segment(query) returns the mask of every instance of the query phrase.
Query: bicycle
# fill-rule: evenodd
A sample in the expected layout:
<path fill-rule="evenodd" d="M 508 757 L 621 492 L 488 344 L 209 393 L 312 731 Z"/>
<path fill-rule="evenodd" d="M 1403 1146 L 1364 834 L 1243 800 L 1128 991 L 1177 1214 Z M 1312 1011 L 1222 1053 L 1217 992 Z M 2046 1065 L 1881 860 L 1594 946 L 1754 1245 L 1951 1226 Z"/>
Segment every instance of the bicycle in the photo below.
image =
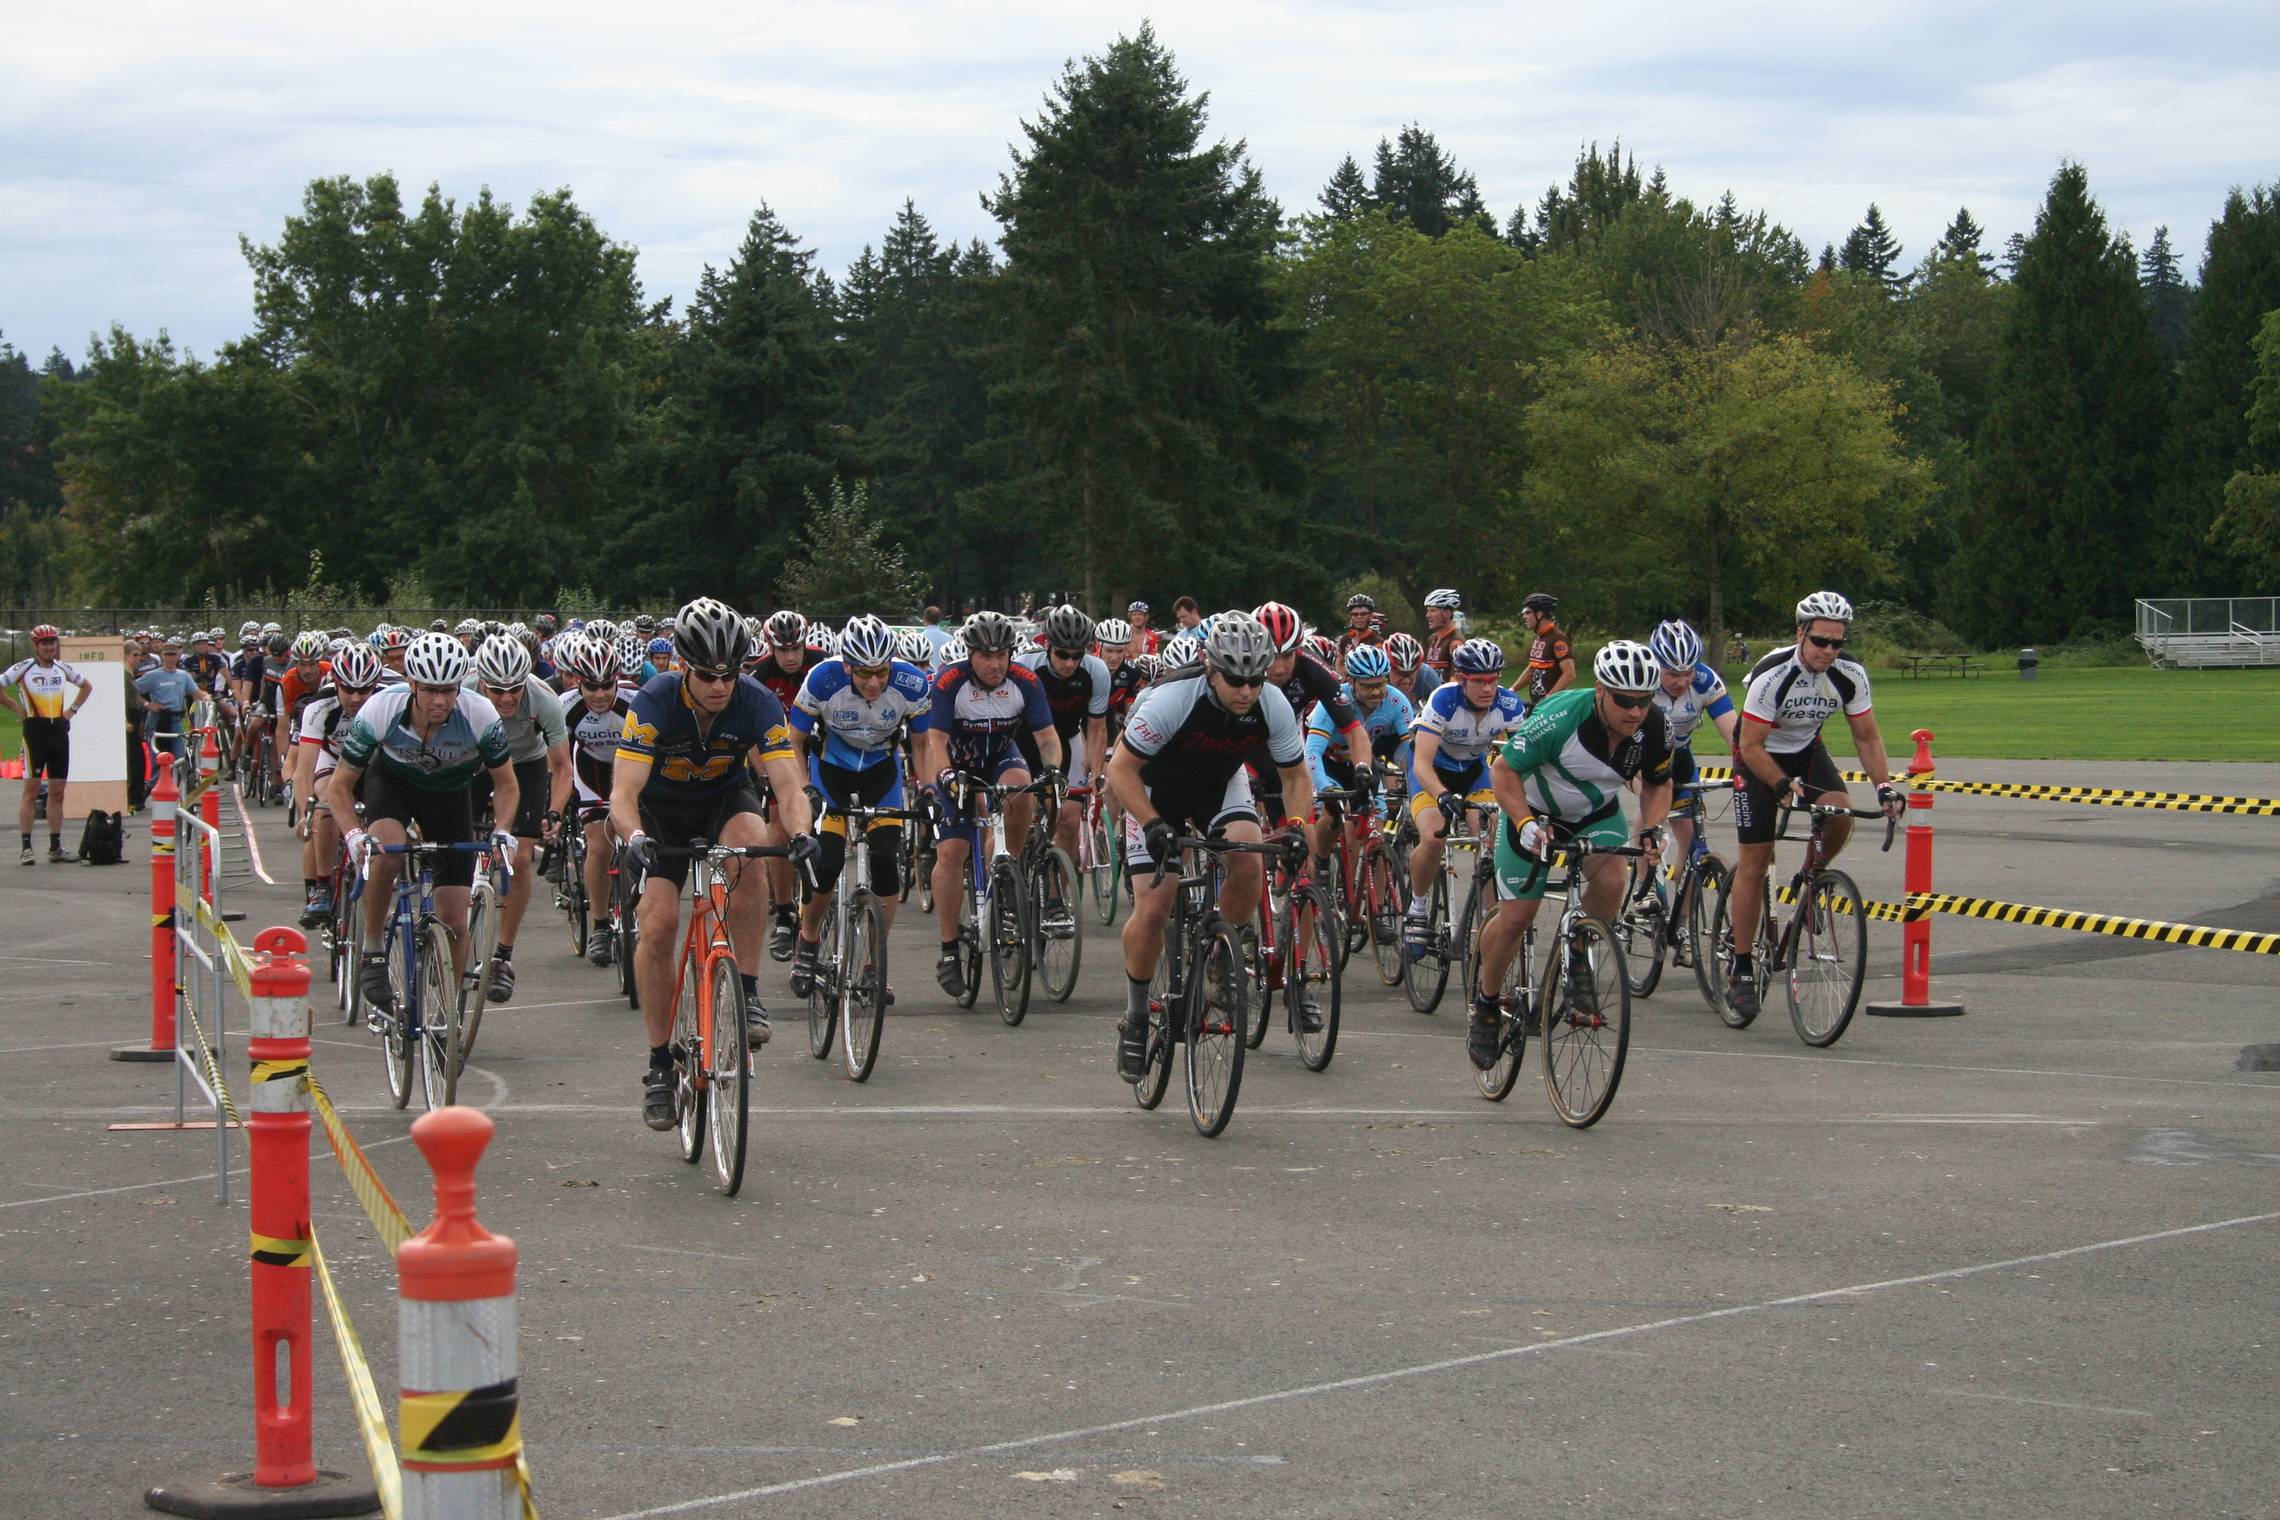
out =
<path fill-rule="evenodd" d="M 390 1097 L 396 1109 L 408 1106 L 413 1055 L 419 1058 L 423 1102 L 431 1109 L 452 1104 L 465 1059 L 462 1039 L 465 980 L 454 973 L 452 938 L 435 910 L 433 861 L 444 854 L 488 854 L 492 848 L 486 839 L 446 845 L 417 842 L 400 845 L 367 844 L 366 858 L 359 864 L 353 897 L 360 900 L 369 876 L 372 854 L 405 856 L 405 868 L 398 873 L 382 935 L 386 947 L 392 1009 L 387 1013 L 367 1009 L 367 1025 L 381 1036 Z"/>
<path fill-rule="evenodd" d="M 1075 912 L 1079 878 L 1078 868 L 1055 842 L 1056 825 L 1063 794 L 1061 788 L 1048 785 L 1042 795 L 1020 858 L 1029 893 L 1026 921 L 1030 934 L 1030 958 L 1042 978 L 1046 993 L 1055 1002 L 1066 1002 L 1073 991 L 1082 957 L 1082 928 Z"/>
<path fill-rule="evenodd" d="M 556 877 L 555 905 L 566 917 L 572 956 L 583 959 L 588 949 L 590 935 L 594 932 L 592 908 L 583 870 L 588 856 L 584 830 L 593 820 L 606 815 L 606 807 L 578 807 L 563 825 L 558 843 L 548 850 L 548 863 Z"/>
<path fill-rule="evenodd" d="M 959 772 L 955 784 L 971 800 L 976 846 L 968 851 L 968 890 L 960 896 L 958 943 L 963 989 L 956 999 L 961 1007 L 971 1008 L 978 998 L 985 929 L 993 988 L 1000 1016 L 1008 1026 L 1018 1026 L 1027 1014 L 1033 970 L 1032 933 L 1027 918 L 1031 902 L 1022 859 L 1008 849 L 1003 804 L 1010 797 L 1050 789 L 1039 781 L 1014 788 L 990 783 L 971 773 Z M 987 860 L 979 844 L 986 837 L 989 845 Z"/>
<path fill-rule="evenodd" d="M 1468 803 L 1446 827 L 1441 867 L 1430 890 L 1425 946 L 1419 955 L 1406 957 L 1403 986 L 1412 1008 L 1423 1015 L 1436 1012 L 1453 966 L 1460 970 L 1459 980 L 1469 999 L 1474 990 L 1475 948 L 1479 928 L 1494 906 L 1494 809 Z M 1474 860 L 1460 913 L 1452 918 L 1451 902 L 1456 890 L 1458 852 L 1469 852 Z M 1476 814 L 1490 814 L 1488 825 L 1478 829 L 1471 827 Z"/>
<path fill-rule="evenodd" d="M 676 1011 L 670 1039 L 674 1057 L 674 1125 L 684 1161 L 694 1166 L 701 1158 L 710 1132 L 716 1181 L 724 1195 L 733 1196 L 740 1190 L 747 1157 L 752 1066 L 745 1023 L 739 966 L 727 931 L 727 885 L 721 868 L 727 861 L 787 857 L 786 846 L 721 846 L 698 840 L 684 847 L 647 842 L 649 858 L 691 860 L 688 920 L 674 974 L 672 998 Z"/>
<path fill-rule="evenodd" d="M 807 999 L 810 1055 L 821 1061 L 829 1055 L 837 1028 L 844 1070 L 852 1081 L 866 1081 L 876 1062 L 888 991 L 888 939 L 884 909 L 872 890 L 869 853 L 864 842 L 869 828 L 880 819 L 902 820 L 907 834 L 924 816 L 915 810 L 834 805 L 832 813 L 846 824 L 846 854 L 834 902 L 826 918 Z"/>
<path fill-rule="evenodd" d="M 1335 866 L 1326 888 L 1344 931 L 1340 937 L 1342 971 L 1351 955 L 1365 944 L 1372 947 L 1380 982 L 1389 987 L 1400 984 L 1407 958 L 1401 944 L 1401 920 L 1407 906 L 1391 851 L 1391 823 L 1374 811 L 1358 812 L 1343 820 L 1337 832 Z M 1364 794 L 1348 789 L 1330 789 L 1317 793 L 1317 801 L 1346 803 L 1371 801 Z"/>
<path fill-rule="evenodd" d="M 1806 1046 L 1826 1049 L 1841 1037 L 1855 1013 L 1865 973 L 1867 913 L 1856 885 L 1846 872 L 1823 864 L 1822 835 L 1830 818 L 1882 818 L 1888 824 L 1882 850 L 1890 850 L 1899 820 L 1878 809 L 1856 809 L 1846 805 L 1813 803 L 1802 806 L 1811 819 L 1803 859 L 1781 896 L 1797 907 L 1776 933 L 1769 880 L 1761 911 L 1751 971 L 1761 1001 L 1773 974 L 1783 971 L 1792 1027 Z M 1731 880 L 1717 902 L 1713 922 L 1713 943 L 1721 989 L 1730 981 L 1735 948 L 1729 916 Z M 1756 1013 L 1739 1016 L 1722 997 L 1719 1010 L 1730 1028 L 1746 1028 Z M 1776 839 L 1786 838 L 1789 819 L 1799 808 L 1783 804 Z"/>
<path fill-rule="evenodd" d="M 480 859 L 469 889 L 468 922 L 469 956 L 459 980 L 459 1060 L 462 1065 L 476 1043 L 484 1010 L 488 1003 L 489 967 L 497 945 L 500 915 L 512 868 L 507 859 L 493 852 Z M 482 832 L 487 839 L 491 832 L 486 825 Z"/>
<path fill-rule="evenodd" d="M 634 967 L 634 957 L 639 939 L 637 908 L 646 874 L 640 861 L 618 848 L 613 850 L 610 868 L 610 900 L 605 931 L 611 938 L 611 949 L 618 975 L 619 989 L 632 1009 L 639 1010 L 640 1002 Z"/>
<path fill-rule="evenodd" d="M 1258 968 L 1246 1042 L 1252 1050 L 1263 1045 L 1275 992 L 1282 991 L 1286 1026 L 1296 1039 L 1301 1062 L 1311 1071 L 1320 1072 L 1328 1067 L 1337 1041 L 1342 988 L 1338 941 L 1342 936 L 1337 915 L 1326 893 L 1313 881 L 1308 867 L 1283 856 L 1266 861 L 1267 886 L 1260 923 Z M 1248 926 L 1237 931 L 1239 941 L 1249 941 Z M 1306 1028 L 1310 1009 L 1314 1028 Z"/>
<path fill-rule="evenodd" d="M 318 929 L 328 952 L 328 971 L 346 1027 L 361 1023 L 364 1012 L 357 972 L 363 948 L 362 914 L 355 910 L 355 899 L 358 894 L 354 868 L 344 847 L 337 850 L 329 872 L 330 915 Z M 364 810 L 362 802 L 355 804 L 357 827 L 362 825 Z"/>
<path fill-rule="evenodd" d="M 1499 988 L 1500 1028 L 1496 1058 L 1487 1069 L 1474 1069 L 1480 1093 L 1491 1101 L 1504 1101 L 1517 1081 L 1530 1031 L 1542 1029 L 1544 1081 L 1556 1115 L 1572 1128 L 1588 1128 L 1605 1115 L 1613 1100 L 1627 1057 L 1631 994 L 1622 947 L 1611 925 L 1584 912 L 1585 860 L 1594 855 L 1642 856 L 1640 846 L 1600 846 L 1573 840 L 1559 844 L 1560 855 L 1544 869 L 1566 865 L 1566 881 L 1547 886 L 1565 895 L 1539 978 L 1534 969 L 1535 923 L 1523 932 Z M 1591 986 L 1579 992 L 1577 972 L 1587 973 Z"/>
<path fill-rule="evenodd" d="M 1109 803 L 1104 781 L 1089 786 L 1068 788 L 1068 799 L 1081 802 L 1084 812 L 1075 867 L 1092 899 L 1096 918 L 1103 927 L 1113 925 L 1130 888 L 1123 875 L 1123 836 Z"/>
<path fill-rule="evenodd" d="M 1281 854 L 1279 843 L 1240 844 L 1222 839 L 1182 836 L 1173 842 L 1178 850 L 1211 857 L 1211 868 L 1180 873 L 1164 946 L 1162 997 L 1150 996 L 1142 1079 L 1134 1085 L 1135 1100 L 1146 1111 L 1157 1107 L 1169 1085 L 1173 1044 L 1184 1043 L 1186 1082 L 1191 1122 L 1204 1137 L 1217 1137 L 1231 1118 L 1242 1078 L 1249 973 L 1236 931 L 1220 916 L 1217 905 L 1218 857 L 1234 853 Z M 1157 860 L 1150 884 L 1159 883 L 1172 861 Z"/>

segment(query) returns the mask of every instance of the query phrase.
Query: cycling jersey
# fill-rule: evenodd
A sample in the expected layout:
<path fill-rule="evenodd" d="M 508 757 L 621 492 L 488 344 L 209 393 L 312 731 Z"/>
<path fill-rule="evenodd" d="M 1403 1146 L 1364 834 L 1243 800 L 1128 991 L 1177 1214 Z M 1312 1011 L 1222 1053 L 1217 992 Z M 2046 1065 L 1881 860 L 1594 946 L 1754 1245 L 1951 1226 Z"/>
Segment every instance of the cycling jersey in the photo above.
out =
<path fill-rule="evenodd" d="M 1733 703 L 1720 675 L 1706 663 L 1698 662 L 1693 669 L 1688 688 L 1675 698 L 1658 687 L 1653 696 L 1654 706 L 1664 714 L 1674 749 L 1688 747 L 1693 730 L 1706 718 L 1714 720 L 1733 712 Z"/>
<path fill-rule="evenodd" d="M 766 688 L 787 711 L 792 707 L 808 675 L 823 662 L 823 657 L 815 649 L 802 647 L 800 664 L 793 670 L 786 672 L 772 653 L 766 655 L 748 674 Z"/>
<path fill-rule="evenodd" d="M 456 694 L 452 710 L 429 738 L 422 741 L 409 725 L 408 714 L 415 693 L 409 684 L 382 687 L 369 698 L 352 721 L 339 747 L 339 762 L 355 768 L 378 770 L 419 791 L 449 791 L 467 788 L 478 772 L 510 762 L 507 736 L 494 705 L 480 693 L 463 689 Z"/>
<path fill-rule="evenodd" d="M 1291 673 L 1281 689 L 1294 714 L 1309 713 L 1317 703 L 1325 708 L 1331 725 L 1341 734 L 1350 733 L 1361 724 L 1345 685 L 1329 666 L 1311 653 L 1300 650 Z"/>
<path fill-rule="evenodd" d="M 0 673 L 0 689 L 20 687 L 27 718 L 52 720 L 68 716 L 70 691 L 91 684 L 74 667 L 59 660 L 43 665 L 32 659 L 23 659 Z"/>
<path fill-rule="evenodd" d="M 1438 749 L 1434 761 L 1435 770 L 1458 775 L 1474 769 L 1502 737 L 1520 725 L 1527 707 L 1517 692 L 1497 687 L 1487 709 L 1475 709 L 1466 699 L 1463 683 L 1449 680 L 1435 689 L 1418 710 L 1412 732 L 1438 735 Z"/>
<path fill-rule="evenodd" d="M 1092 653 L 1085 654 L 1066 678 L 1056 675 L 1051 666 L 1049 652 L 1042 648 L 1017 655 L 1015 662 L 1034 672 L 1044 691 L 1055 728 L 1065 745 L 1077 737 L 1084 723 L 1091 718 L 1105 718 L 1109 710 L 1111 680 L 1104 661 Z"/>
<path fill-rule="evenodd" d="M 1668 781 L 1673 754 L 1663 713 L 1650 707 L 1640 728 L 1628 738 L 1617 738 L 1599 720 L 1593 687 L 1579 687 L 1552 694 L 1530 711 L 1526 721 L 1502 743 L 1503 762 L 1520 776 L 1531 812 L 1572 831 L 1617 815 L 1624 786 L 1635 777 L 1650 785 Z"/>
<path fill-rule="evenodd" d="M 280 707 L 283 715 L 297 719 L 309 703 L 314 700 L 329 677 L 330 671 L 329 662 L 319 662 L 315 678 L 304 678 L 297 663 L 287 669 L 280 683 Z"/>
<path fill-rule="evenodd" d="M 1130 659 L 1110 673 L 1108 713 L 1110 730 L 1112 737 L 1122 726 L 1134 701 L 1143 687 L 1141 675 Z"/>
<path fill-rule="evenodd" d="M 1318 704 L 1310 713 L 1304 734 L 1309 766 L 1317 790 L 1350 786 L 1354 778 L 1342 736 L 1334 731 L 1325 709 Z M 1362 715 L 1363 725 L 1369 736 L 1374 757 L 1381 760 L 1398 759 L 1406 769 L 1411 728 L 1415 718 L 1415 707 L 1398 691 L 1390 687 L 1377 705 Z"/>
<path fill-rule="evenodd" d="M 947 735 L 953 767 L 980 772 L 993 767 L 1012 751 L 1016 735 L 1053 727 L 1053 715 L 1042 685 L 1033 671 L 1015 661 L 1009 664 L 1005 678 L 992 689 L 979 685 L 969 659 L 944 667 L 933 680 L 931 727 Z"/>
<path fill-rule="evenodd" d="M 581 691 L 573 690 L 556 696 L 572 748 L 574 777 L 581 800 L 599 801 L 608 799 L 623 724 L 631 709 L 631 689 L 621 687 L 614 693 L 611 702 L 598 713 L 589 710 Z"/>
<path fill-rule="evenodd" d="M 336 768 L 340 754 L 340 743 L 345 731 L 344 713 L 338 698 L 328 686 L 303 711 L 297 733 L 297 743 L 317 748 L 313 774 L 321 778 Z"/>
<path fill-rule="evenodd" d="M 285 711 L 282 705 L 284 681 L 291 668 L 286 662 L 265 658 L 258 677 L 257 698 L 262 710 L 273 716 L 279 715 Z"/>
<path fill-rule="evenodd" d="M 232 680 L 244 684 L 251 695 L 258 695 L 266 660 L 259 650 L 248 650 L 240 652 L 230 664 L 228 674 Z"/>
<path fill-rule="evenodd" d="M 507 734 L 511 757 L 518 764 L 545 758 L 551 749 L 567 742 L 567 731 L 560 695 L 532 673 L 525 676 L 523 697 L 512 714 L 501 714 L 501 721 Z M 471 670 L 462 682 L 467 690 L 481 690 L 479 677 Z"/>
<path fill-rule="evenodd" d="M 1184 793 L 1211 791 L 1223 786 L 1251 755 L 1263 748 L 1275 767 L 1301 764 L 1305 751 L 1296 715 L 1280 689 L 1266 686 L 1249 712 L 1238 714 L 1220 705 L 1203 670 L 1193 669 L 1159 679 L 1136 701 L 1125 727 L 1122 743 L 1144 758 L 1140 776 L 1151 791 L 1165 785 Z"/>
<path fill-rule="evenodd" d="M 1539 701 L 1550 693 L 1553 685 L 1560 677 L 1559 665 L 1572 657 L 1572 649 L 1568 637 L 1556 624 L 1548 621 L 1539 624 L 1536 635 L 1529 649 L 1524 677 L 1527 696 L 1531 702 Z"/>
<path fill-rule="evenodd" d="M 1414 705 L 1421 707 L 1430 694 L 1444 683 L 1442 675 L 1430 666 L 1421 663 L 1416 669 L 1408 693 Z"/>
<path fill-rule="evenodd" d="M 1437 634 L 1429 633 L 1424 641 L 1424 650 L 1421 668 L 1431 670 L 1439 681 L 1447 678 L 1451 670 L 1451 660 L 1454 649 L 1465 637 L 1452 619 L 1451 625 Z"/>
<path fill-rule="evenodd" d="M 744 756 L 757 748 L 762 762 L 791 758 L 790 728 L 781 704 L 770 690 L 749 677 L 738 677 L 727 705 L 708 719 L 698 714 L 685 692 L 680 673 L 657 675 L 631 697 L 631 710 L 624 721 L 617 758 L 651 762 L 652 768 L 641 796 L 644 804 L 699 801 L 718 797 L 744 784 Z"/>
<path fill-rule="evenodd" d="M 855 688 L 852 674 L 842 659 L 831 656 L 810 669 L 788 716 L 793 731 L 811 736 L 820 725 L 825 735 L 820 748 L 810 746 L 814 761 L 856 772 L 894 761 L 898 729 L 907 721 L 914 735 L 934 728 L 933 692 L 924 674 L 913 664 L 898 659 L 891 662 L 887 684 L 877 699 L 865 700 Z"/>
<path fill-rule="evenodd" d="M 1840 710 L 1852 717 L 1871 711 L 1869 676 L 1863 666 L 1841 655 L 1826 672 L 1816 675 L 1805 668 L 1798 657 L 1799 647 L 1791 644 L 1768 654 L 1751 669 L 1742 706 L 1743 719 L 1765 727 L 1765 748 L 1769 754 L 1793 754 L 1810 746 L 1818 737 L 1823 722 Z"/>

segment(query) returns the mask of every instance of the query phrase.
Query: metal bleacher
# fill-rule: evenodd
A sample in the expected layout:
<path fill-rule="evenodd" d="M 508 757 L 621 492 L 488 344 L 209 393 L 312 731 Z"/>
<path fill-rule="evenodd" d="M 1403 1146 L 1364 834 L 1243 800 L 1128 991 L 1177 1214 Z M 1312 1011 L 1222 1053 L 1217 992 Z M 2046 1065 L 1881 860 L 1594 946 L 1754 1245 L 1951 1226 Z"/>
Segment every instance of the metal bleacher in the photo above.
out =
<path fill-rule="evenodd" d="M 2136 637 L 2156 668 L 2280 665 L 2280 597 L 2212 598 L 2137 599 L 2136 604 Z"/>

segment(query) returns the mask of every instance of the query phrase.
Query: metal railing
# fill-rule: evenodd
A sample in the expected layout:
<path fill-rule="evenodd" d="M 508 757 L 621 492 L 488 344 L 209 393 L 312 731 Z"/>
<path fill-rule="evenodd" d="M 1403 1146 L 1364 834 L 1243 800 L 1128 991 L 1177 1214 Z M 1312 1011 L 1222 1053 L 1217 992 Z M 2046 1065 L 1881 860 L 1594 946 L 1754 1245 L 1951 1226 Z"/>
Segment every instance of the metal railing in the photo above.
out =
<path fill-rule="evenodd" d="M 2155 665 L 2260 664 L 2280 662 L 2280 597 L 2192 598 L 2138 599 L 2135 604 L 2135 637 Z"/>

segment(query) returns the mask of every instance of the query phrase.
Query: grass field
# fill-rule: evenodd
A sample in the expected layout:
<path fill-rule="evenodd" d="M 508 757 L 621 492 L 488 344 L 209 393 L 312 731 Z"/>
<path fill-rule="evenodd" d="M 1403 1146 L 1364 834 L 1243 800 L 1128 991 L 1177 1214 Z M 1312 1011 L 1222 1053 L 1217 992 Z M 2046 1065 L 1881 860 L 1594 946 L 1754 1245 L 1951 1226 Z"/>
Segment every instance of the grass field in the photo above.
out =
<path fill-rule="evenodd" d="M 2000 759 L 2104 759 L 2280 762 L 2280 668 L 2159 672 L 2148 667 L 2043 668 L 2035 682 L 2021 682 L 2010 669 L 1967 680 L 1938 675 L 1909 679 L 1896 670 L 1871 671 L 1876 716 L 1896 766 L 1912 752 L 1907 737 L 1916 728 L 1932 729 L 1938 755 Z M 0 710 L 0 756 L 16 757 L 20 728 L 14 716 Z M 1851 739 L 1843 724 L 1832 721 L 1824 731 L 1834 753 L 1851 755 Z M 1716 730 L 1704 727 L 1695 737 L 1698 754 L 1723 753 Z M 1737 667 L 1725 673 L 1730 684 L 1746 673 Z"/>

